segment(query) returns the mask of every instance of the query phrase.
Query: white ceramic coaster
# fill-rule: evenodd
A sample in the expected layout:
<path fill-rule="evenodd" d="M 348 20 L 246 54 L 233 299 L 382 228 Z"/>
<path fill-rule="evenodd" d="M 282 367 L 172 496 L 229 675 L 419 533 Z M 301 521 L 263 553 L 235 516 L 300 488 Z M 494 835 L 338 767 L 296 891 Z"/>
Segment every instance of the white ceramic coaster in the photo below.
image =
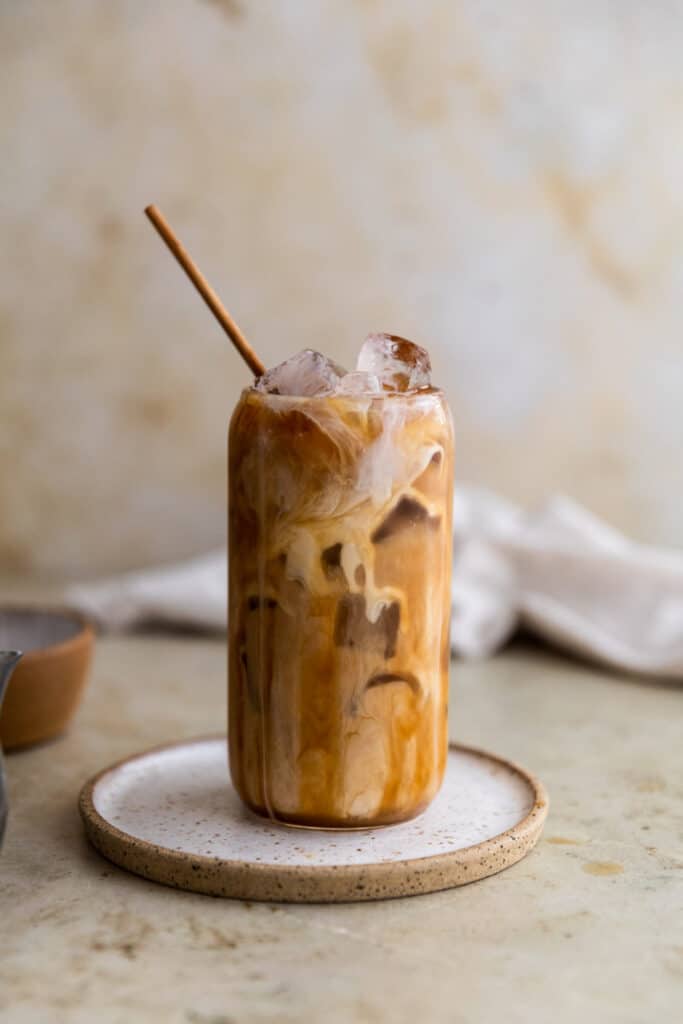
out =
<path fill-rule="evenodd" d="M 80 809 L 89 839 L 104 856 L 120 866 L 144 877 L 176 887 L 224 897 L 301 902 L 351 901 L 394 897 L 429 892 L 467 883 L 495 873 L 519 861 L 538 841 L 547 812 L 547 799 L 543 785 L 522 769 L 493 755 L 465 747 L 451 746 L 445 781 L 439 795 L 425 813 L 413 821 L 383 828 L 344 832 L 290 828 L 259 819 L 244 808 L 228 780 L 226 738 L 205 738 L 160 748 L 134 756 L 98 774 L 81 790 Z"/>

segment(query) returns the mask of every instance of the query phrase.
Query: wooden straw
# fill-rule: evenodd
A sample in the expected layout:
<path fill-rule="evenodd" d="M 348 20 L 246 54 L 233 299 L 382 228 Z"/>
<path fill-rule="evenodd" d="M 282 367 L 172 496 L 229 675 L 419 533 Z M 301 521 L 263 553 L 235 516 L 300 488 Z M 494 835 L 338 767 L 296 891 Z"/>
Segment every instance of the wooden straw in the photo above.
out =
<path fill-rule="evenodd" d="M 159 209 L 153 204 L 146 207 L 144 212 L 175 258 L 190 279 L 205 302 L 230 338 L 234 346 L 255 375 L 260 377 L 265 371 L 265 367 L 252 348 L 214 290 L 209 284 L 185 249 Z"/>

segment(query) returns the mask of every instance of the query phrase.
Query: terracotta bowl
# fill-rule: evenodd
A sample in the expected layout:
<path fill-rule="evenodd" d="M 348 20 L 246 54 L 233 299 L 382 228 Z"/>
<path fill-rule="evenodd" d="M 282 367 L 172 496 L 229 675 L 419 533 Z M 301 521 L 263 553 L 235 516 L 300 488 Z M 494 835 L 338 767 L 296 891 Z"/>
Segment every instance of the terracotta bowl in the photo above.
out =
<path fill-rule="evenodd" d="M 94 627 L 80 614 L 66 610 L 0 608 L 0 649 L 12 649 L 24 652 L 9 682 L 0 714 L 0 742 L 5 750 L 26 746 L 56 736 L 65 730 L 74 714 L 83 694 L 94 643 Z"/>

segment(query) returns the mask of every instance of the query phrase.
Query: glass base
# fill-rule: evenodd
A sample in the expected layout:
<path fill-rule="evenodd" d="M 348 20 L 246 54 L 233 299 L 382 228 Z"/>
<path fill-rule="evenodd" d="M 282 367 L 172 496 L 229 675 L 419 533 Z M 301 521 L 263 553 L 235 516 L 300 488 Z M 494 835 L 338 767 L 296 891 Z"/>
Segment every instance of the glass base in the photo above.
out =
<path fill-rule="evenodd" d="M 375 823 L 344 824 L 324 823 L 316 823 L 310 820 L 297 820 L 292 818 L 286 819 L 269 814 L 249 803 L 243 801 L 249 812 L 261 821 L 283 826 L 293 829 L 316 831 L 322 831 L 338 833 L 371 831 L 393 827 L 413 820 L 423 814 L 431 801 L 426 802 L 412 813 L 397 817 L 391 820 L 379 821 Z"/>

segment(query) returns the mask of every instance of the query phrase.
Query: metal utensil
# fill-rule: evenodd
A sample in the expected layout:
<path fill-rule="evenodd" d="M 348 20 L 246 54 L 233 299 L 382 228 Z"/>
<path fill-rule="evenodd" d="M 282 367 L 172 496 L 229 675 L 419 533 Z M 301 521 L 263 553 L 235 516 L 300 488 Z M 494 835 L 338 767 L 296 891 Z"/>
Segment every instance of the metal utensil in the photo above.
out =
<path fill-rule="evenodd" d="M 22 652 L 16 651 L 0 651 L 0 708 L 11 675 L 16 665 L 22 656 Z M 0 749 L 0 847 L 2 843 L 6 825 L 8 809 L 2 753 Z"/>

